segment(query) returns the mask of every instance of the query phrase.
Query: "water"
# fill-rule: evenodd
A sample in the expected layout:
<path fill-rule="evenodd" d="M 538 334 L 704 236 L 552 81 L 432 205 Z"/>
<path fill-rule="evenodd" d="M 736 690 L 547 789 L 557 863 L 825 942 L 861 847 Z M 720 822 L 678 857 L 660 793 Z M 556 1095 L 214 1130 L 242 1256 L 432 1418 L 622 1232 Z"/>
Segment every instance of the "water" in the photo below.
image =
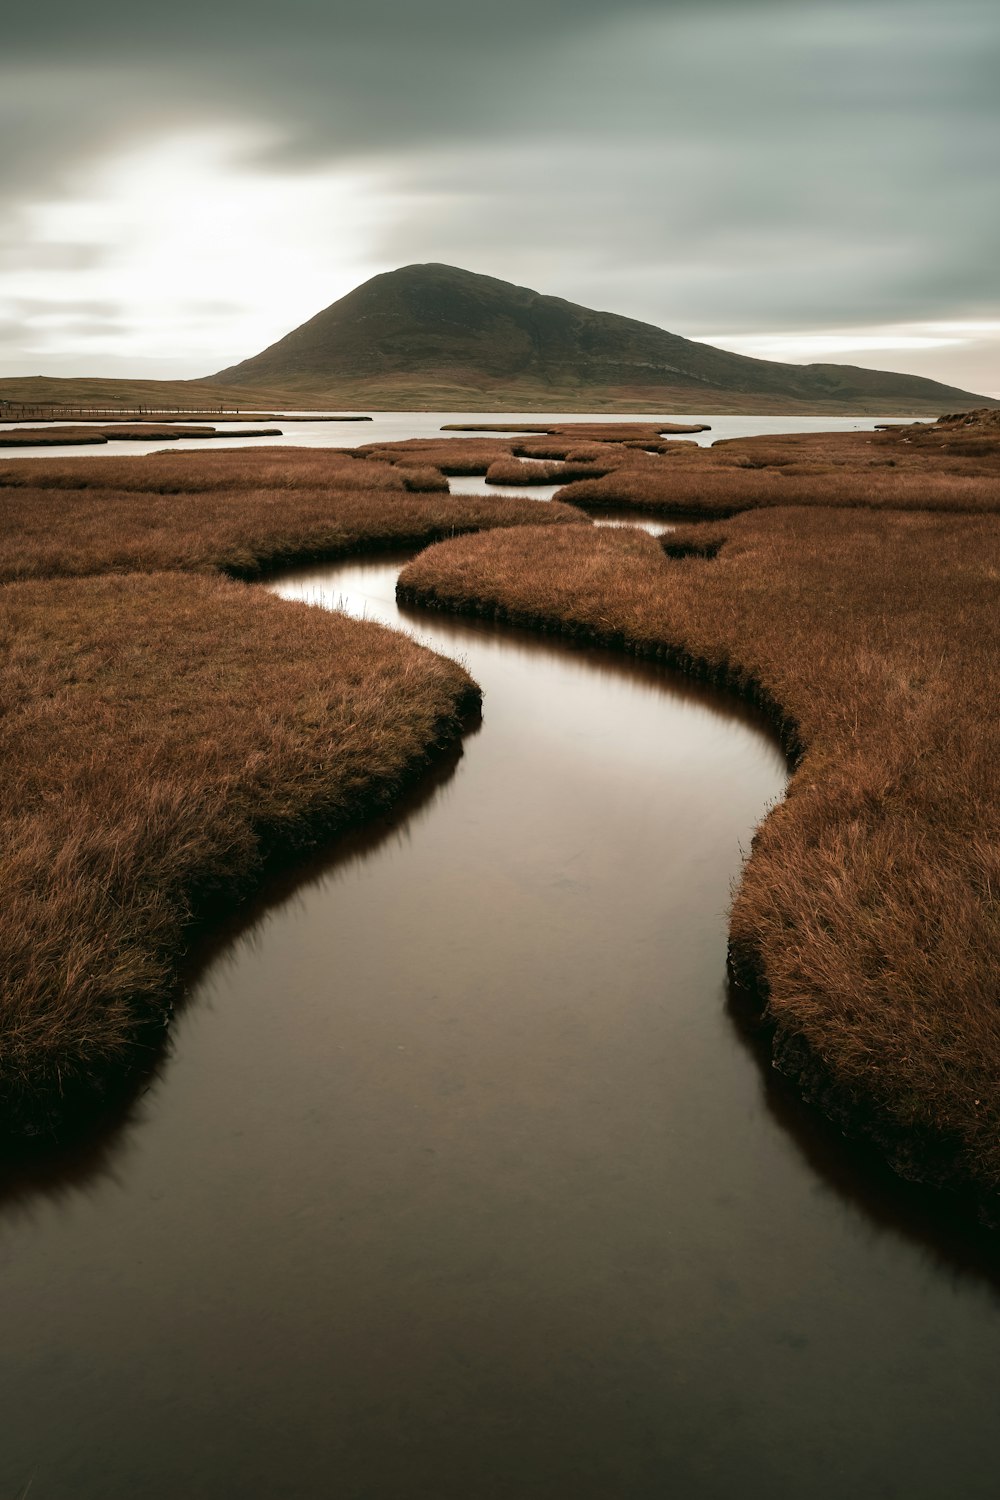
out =
<path fill-rule="evenodd" d="M 530 425 L 576 422 L 656 421 L 650 414 L 582 413 L 471 413 L 467 412 L 372 412 L 372 420 L 347 423 L 298 421 L 288 423 L 280 438 L 240 438 L 238 426 L 221 439 L 180 439 L 166 444 L 160 439 L 147 443 L 112 440 L 101 446 L 64 446 L 0 449 L 0 459 L 75 455 L 99 457 L 165 451 L 276 445 L 318 447 L 358 446 L 365 443 L 448 436 L 473 436 L 477 434 L 442 434 L 441 427 L 449 423 L 523 423 Z M 710 422 L 712 431 L 689 436 L 685 439 L 707 445 L 719 439 L 782 432 L 872 431 L 880 420 L 903 422 L 905 418 L 806 416 L 711 416 L 667 414 L 665 420 L 682 423 Z M 224 417 L 204 425 L 226 428 Z M 281 427 L 280 418 L 262 425 Z M 0 430 L 20 424 L 0 423 Z M 501 439 L 505 434 L 486 434 Z"/>
<path fill-rule="evenodd" d="M 748 1496 L 992 1500 L 996 1493 L 995 1390 L 1000 1361 L 998 1281 L 964 1244 L 948 1241 L 910 1200 L 775 1087 L 727 1005 L 723 962 L 729 888 L 754 825 L 785 784 L 778 751 L 750 714 L 653 666 L 481 624 L 396 609 L 394 558 L 288 574 L 275 591 L 404 626 L 466 664 L 485 689 L 485 722 L 404 808 L 268 890 L 203 956 L 159 1075 L 122 1125 L 83 1157 L 11 1184 L 0 1217 L 4 1339 L 0 1348 L 0 1493 L 63 1500 L 337 1496 L 339 1500 L 589 1500 Z"/>
<path fill-rule="evenodd" d="M 476 494 L 500 496 L 546 502 L 551 501 L 562 485 L 539 485 L 523 486 L 487 483 L 482 476 L 450 476 L 448 482 L 450 492 L 456 494 Z M 647 512 L 629 507 L 617 507 L 601 511 L 587 511 L 586 515 L 593 524 L 600 526 L 633 526 L 647 531 L 653 535 L 663 535 L 675 529 L 677 522 L 676 518 L 668 521 L 652 516 Z M 691 517 L 695 520 L 704 518 Z"/>
<path fill-rule="evenodd" d="M 509 497 L 547 502 L 551 500 L 562 486 L 557 484 L 545 485 L 541 484 L 527 485 L 501 484 L 487 483 L 482 476 L 448 476 L 448 483 L 450 491 L 455 494 L 478 494 Z"/>

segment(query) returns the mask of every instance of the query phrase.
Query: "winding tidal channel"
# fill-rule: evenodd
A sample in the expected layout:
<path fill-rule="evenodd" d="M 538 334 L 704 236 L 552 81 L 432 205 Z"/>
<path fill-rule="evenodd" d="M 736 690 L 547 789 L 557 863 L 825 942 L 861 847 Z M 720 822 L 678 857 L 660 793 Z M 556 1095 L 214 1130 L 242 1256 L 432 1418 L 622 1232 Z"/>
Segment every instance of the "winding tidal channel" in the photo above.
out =
<path fill-rule="evenodd" d="M 1000 1299 L 987 1263 L 931 1231 L 916 1207 L 781 1093 L 727 1002 L 724 970 L 728 896 L 755 825 L 785 785 L 781 754 L 751 713 L 650 665 L 485 624 L 398 610 L 393 593 L 400 560 L 385 557 L 284 576 L 275 590 L 400 626 L 465 663 L 485 692 L 484 721 L 404 808 L 277 883 L 203 954 L 159 1074 L 125 1120 L 77 1164 L 56 1164 L 9 1187 L 0 1212 L 0 1500 L 14 1499 L 33 1475 L 32 1500 L 652 1500 L 747 1497 L 995 1500 Z"/>

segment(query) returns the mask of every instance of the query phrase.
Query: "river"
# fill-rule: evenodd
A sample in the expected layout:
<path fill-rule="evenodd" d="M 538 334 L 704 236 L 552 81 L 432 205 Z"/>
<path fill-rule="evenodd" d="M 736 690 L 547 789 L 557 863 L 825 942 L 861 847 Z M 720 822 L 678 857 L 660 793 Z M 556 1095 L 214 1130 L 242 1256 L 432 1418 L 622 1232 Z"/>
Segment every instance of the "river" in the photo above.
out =
<path fill-rule="evenodd" d="M 785 786 L 783 760 L 753 714 L 654 665 L 475 622 L 398 609 L 393 587 L 402 558 L 381 557 L 285 574 L 275 591 L 399 626 L 465 663 L 484 689 L 484 722 L 399 810 L 278 881 L 201 951 L 161 1066 L 121 1121 L 71 1156 L 8 1169 L 0 1211 L 3 1335 L 0 1351 L 0 1495 L 38 1500 L 321 1500 L 654 1500 L 735 1496 L 992 1500 L 996 1493 L 995 1388 L 1000 1366 L 1000 1296 L 988 1249 L 956 1233 L 796 1103 L 769 1072 L 725 992 L 725 908 L 754 826 Z"/>

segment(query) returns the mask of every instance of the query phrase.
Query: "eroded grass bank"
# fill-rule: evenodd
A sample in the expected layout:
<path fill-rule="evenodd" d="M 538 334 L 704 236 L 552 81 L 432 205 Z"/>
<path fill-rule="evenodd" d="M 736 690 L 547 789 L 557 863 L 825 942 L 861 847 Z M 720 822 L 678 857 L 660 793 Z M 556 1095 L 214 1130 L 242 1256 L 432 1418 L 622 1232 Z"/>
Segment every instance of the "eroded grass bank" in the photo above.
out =
<path fill-rule="evenodd" d="M 640 532 L 575 528 L 511 532 L 444 543 L 419 556 L 401 575 L 401 596 L 424 604 L 490 615 L 656 655 L 762 702 L 777 723 L 797 768 L 788 796 L 759 829 L 731 911 L 731 951 L 735 972 L 766 994 L 776 1060 L 834 1119 L 872 1136 L 903 1173 L 972 1193 L 994 1223 L 1000 1219 L 1000 1012 L 998 1001 L 1000 850 L 1000 729 L 992 709 L 1000 654 L 1000 548 L 994 519 L 940 514 L 771 508 L 690 533 L 699 543 L 721 544 L 717 557 L 668 558 L 655 540 Z"/>
<path fill-rule="evenodd" d="M 459 667 L 378 626 L 290 603 L 220 576 L 220 570 L 248 577 L 275 563 L 432 540 L 469 528 L 537 522 L 588 524 L 567 507 L 442 494 L 443 478 L 323 452 L 230 451 L 154 458 L 36 461 L 0 466 L 0 660 L 3 866 L 0 875 L 0 967 L 5 978 L 0 1021 L 0 1128 L 54 1129 L 69 1102 L 102 1086 L 159 1034 L 192 918 L 253 884 L 267 851 L 307 843 L 389 801 L 441 746 L 454 741 L 479 691 Z"/>

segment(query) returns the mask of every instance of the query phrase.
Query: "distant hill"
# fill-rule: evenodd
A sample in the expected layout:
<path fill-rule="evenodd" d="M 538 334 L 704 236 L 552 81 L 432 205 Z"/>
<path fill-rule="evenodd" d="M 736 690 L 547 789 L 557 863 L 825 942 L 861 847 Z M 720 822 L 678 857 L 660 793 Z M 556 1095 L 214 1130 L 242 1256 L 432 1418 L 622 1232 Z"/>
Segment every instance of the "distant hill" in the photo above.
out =
<path fill-rule="evenodd" d="M 576 410 L 627 409 L 705 413 L 734 412 L 925 413 L 994 403 L 988 398 L 915 376 L 834 364 L 794 365 L 750 358 L 692 341 L 637 320 L 593 310 L 504 281 L 439 264 L 409 266 L 372 278 L 259 354 L 209 377 L 213 382 L 248 389 L 306 391 L 342 406 Z"/>

